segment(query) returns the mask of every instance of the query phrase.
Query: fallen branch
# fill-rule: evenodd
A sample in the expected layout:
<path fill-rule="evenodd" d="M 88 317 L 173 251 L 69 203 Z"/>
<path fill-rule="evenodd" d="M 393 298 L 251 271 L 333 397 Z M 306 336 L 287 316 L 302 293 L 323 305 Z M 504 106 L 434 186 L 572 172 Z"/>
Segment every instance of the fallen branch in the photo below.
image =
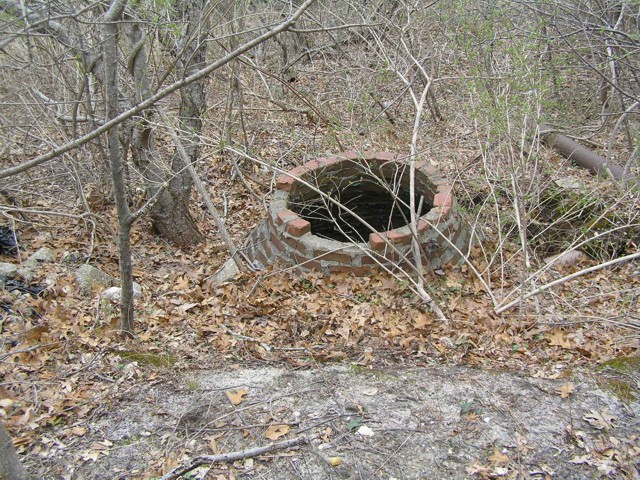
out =
<path fill-rule="evenodd" d="M 520 302 L 532 297 L 543 291 L 577 277 L 615 264 L 640 258 L 640 252 L 636 252 L 636 253 L 628 255 L 600 264 L 587 268 L 563 277 L 537 288 L 517 299 L 494 310 L 496 314 L 500 314 L 507 310 L 508 310 L 519 304 Z"/>
<path fill-rule="evenodd" d="M 165 475 L 159 478 L 159 480 L 174 480 L 194 469 L 205 464 L 224 463 L 233 462 L 238 460 L 256 457 L 267 453 L 290 448 L 294 446 L 308 443 L 307 437 L 302 436 L 296 438 L 274 443 L 266 446 L 245 450 L 216 455 L 203 455 L 192 458 L 191 460 L 175 468 Z"/>

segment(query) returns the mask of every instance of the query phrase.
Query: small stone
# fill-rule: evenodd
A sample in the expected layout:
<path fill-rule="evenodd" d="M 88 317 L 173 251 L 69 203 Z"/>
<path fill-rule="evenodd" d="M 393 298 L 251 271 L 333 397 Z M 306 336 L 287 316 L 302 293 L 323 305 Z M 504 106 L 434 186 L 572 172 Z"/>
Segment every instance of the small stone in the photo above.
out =
<path fill-rule="evenodd" d="M 373 430 L 369 427 L 365 425 L 363 425 L 357 430 L 356 435 L 366 436 L 370 437 L 374 435 L 374 434 Z"/>
<path fill-rule="evenodd" d="M 1 279 L 5 279 L 14 276 L 17 272 L 17 266 L 13 264 L 4 262 L 0 262 L 0 277 Z"/>
<path fill-rule="evenodd" d="M 103 272 L 99 269 L 88 264 L 84 264 L 77 269 L 75 274 L 76 282 L 82 291 L 86 294 L 91 294 L 92 289 L 95 285 L 112 286 L 116 280 L 114 277 Z"/>
<path fill-rule="evenodd" d="M 229 258 L 224 265 L 213 274 L 211 278 L 213 284 L 217 285 L 225 282 L 229 280 L 239 273 L 239 269 L 233 259 Z"/>
<path fill-rule="evenodd" d="M 106 290 L 102 293 L 103 298 L 107 299 L 114 303 L 119 303 L 121 299 L 121 294 L 122 290 L 121 287 L 111 287 Z M 142 296 L 142 287 L 137 283 L 133 281 L 133 294 L 134 298 L 138 298 Z"/>
<path fill-rule="evenodd" d="M 43 263 L 48 263 L 52 262 L 54 258 L 53 253 L 50 249 L 46 247 L 42 247 L 33 254 L 23 263 L 23 267 L 28 269 L 35 268 L 39 265 Z"/>

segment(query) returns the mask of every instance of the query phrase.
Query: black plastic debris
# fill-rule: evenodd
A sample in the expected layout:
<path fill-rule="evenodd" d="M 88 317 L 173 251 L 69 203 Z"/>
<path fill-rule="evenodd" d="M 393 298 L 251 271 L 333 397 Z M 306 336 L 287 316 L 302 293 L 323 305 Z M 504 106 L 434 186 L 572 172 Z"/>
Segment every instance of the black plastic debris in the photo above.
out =
<path fill-rule="evenodd" d="M 8 227 L 0 226 L 0 253 L 7 255 L 16 255 L 18 251 L 17 237 L 15 231 Z"/>
<path fill-rule="evenodd" d="M 35 297 L 41 294 L 47 288 L 42 286 L 36 285 L 29 285 L 22 281 L 14 278 L 4 278 L 0 277 L 0 289 L 10 291 L 18 291 L 22 293 L 27 293 Z"/>

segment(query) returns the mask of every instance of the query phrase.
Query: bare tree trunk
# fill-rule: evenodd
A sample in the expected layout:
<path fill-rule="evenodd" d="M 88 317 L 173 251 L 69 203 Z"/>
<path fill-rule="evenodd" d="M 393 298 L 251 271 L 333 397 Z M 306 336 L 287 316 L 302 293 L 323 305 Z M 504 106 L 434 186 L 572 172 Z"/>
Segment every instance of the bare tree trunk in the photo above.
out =
<path fill-rule="evenodd" d="M 172 160 L 172 170 L 174 175 L 169 182 L 169 187 L 162 194 L 152 209 L 151 214 L 155 228 L 161 236 L 180 246 L 188 246 L 200 243 L 203 237 L 189 211 L 190 198 L 193 182 L 176 147 Z M 177 9 L 187 23 L 176 50 L 178 57 L 176 64 L 185 77 L 205 67 L 206 45 L 205 38 L 207 30 L 203 18 L 205 0 L 180 0 L 177 4 Z M 179 116 L 179 127 L 181 142 L 191 164 L 195 163 L 199 158 L 200 152 L 199 138 L 203 127 L 203 116 L 206 110 L 206 99 L 204 89 L 204 78 L 184 86 L 180 91 L 181 102 Z"/>
<path fill-rule="evenodd" d="M 119 259 L 121 286 L 121 329 L 129 334 L 133 333 L 134 323 L 132 266 L 130 233 L 133 220 L 127 201 L 124 166 L 120 147 L 118 126 L 114 126 L 107 132 L 108 148 L 110 158 L 115 201 L 119 226 L 118 237 Z M 105 85 L 107 119 L 112 119 L 118 116 L 119 110 L 117 81 L 118 59 L 117 55 L 118 37 L 118 22 L 122 16 L 127 0 L 114 0 L 105 16 L 105 22 L 103 27 L 104 39 Z"/>
<path fill-rule="evenodd" d="M 0 422 L 0 480 L 28 480 L 30 477 L 20 462 L 10 437 L 6 431 L 3 424 Z"/>
<path fill-rule="evenodd" d="M 150 213 L 154 228 L 161 237 L 176 245 L 184 247 L 200 243 L 203 239 L 189 210 L 191 187 L 190 177 L 177 153 L 172 158 L 172 172 L 168 188 L 163 188 L 168 174 L 155 159 L 154 132 L 148 120 L 154 113 L 154 108 L 143 112 L 143 120 L 134 127 L 132 134 L 132 158 L 145 177 L 147 185 L 147 197 L 155 201 Z M 181 88 L 180 126 L 187 138 L 182 142 L 187 143 L 190 161 L 196 161 L 199 155 L 199 146 L 197 138 L 202 128 L 201 114 L 205 111 L 204 94 L 202 86 L 203 79 Z M 137 23 L 130 23 L 127 28 L 132 53 L 128 63 L 130 71 L 134 78 L 137 102 L 143 101 L 151 97 L 151 84 L 148 73 L 148 59 L 143 31 Z M 198 17 L 190 17 L 188 26 L 184 36 L 189 43 L 184 51 L 176 49 L 180 56 L 178 66 L 184 57 L 191 61 L 189 74 L 204 67 L 204 53 L 200 54 L 192 48 L 189 35 L 198 27 Z"/>

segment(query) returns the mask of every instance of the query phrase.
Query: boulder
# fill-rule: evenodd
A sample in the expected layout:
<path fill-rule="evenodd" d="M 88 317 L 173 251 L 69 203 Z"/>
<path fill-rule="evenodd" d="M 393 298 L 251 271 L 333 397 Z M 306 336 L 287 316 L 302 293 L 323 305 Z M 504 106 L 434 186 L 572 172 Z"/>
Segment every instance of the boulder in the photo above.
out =
<path fill-rule="evenodd" d="M 86 294 L 91 294 L 94 286 L 99 286 L 108 287 L 113 285 L 117 281 L 114 277 L 104 272 L 99 269 L 88 264 L 84 264 L 77 269 L 75 273 L 76 282 L 81 290 Z"/>
<path fill-rule="evenodd" d="M 33 254 L 25 261 L 23 263 L 23 268 L 28 269 L 32 269 L 43 263 L 51 263 L 54 259 L 53 253 L 48 247 L 42 247 Z"/>

